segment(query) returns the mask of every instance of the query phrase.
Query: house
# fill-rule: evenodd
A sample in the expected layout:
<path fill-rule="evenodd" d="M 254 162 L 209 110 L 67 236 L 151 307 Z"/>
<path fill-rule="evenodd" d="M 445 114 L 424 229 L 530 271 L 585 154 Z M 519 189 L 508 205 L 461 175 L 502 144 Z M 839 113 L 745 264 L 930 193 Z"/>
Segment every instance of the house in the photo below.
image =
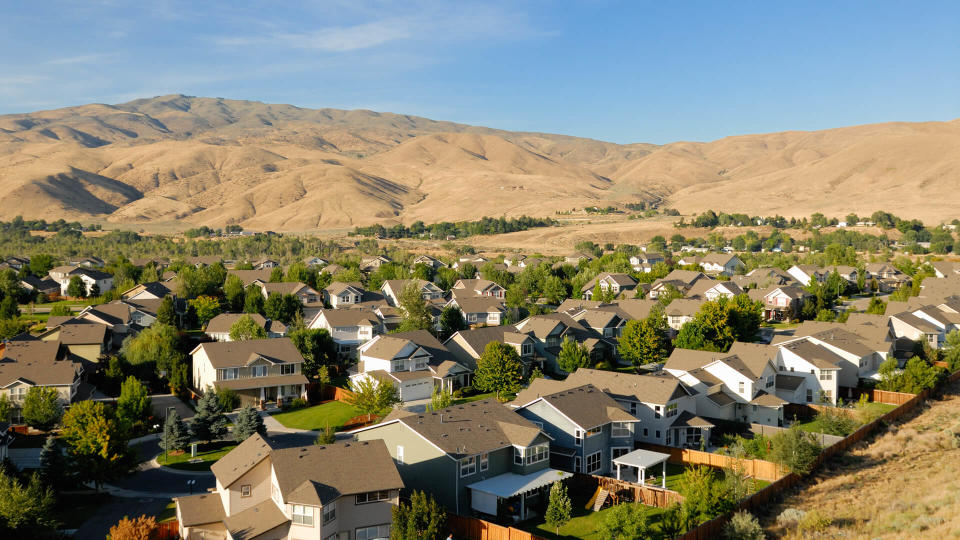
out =
<path fill-rule="evenodd" d="M 358 346 L 371 340 L 376 336 L 385 332 L 384 324 L 375 312 L 367 309 L 323 309 L 318 311 L 315 317 L 306 326 L 312 329 L 322 328 L 327 330 L 336 344 L 338 355 L 342 358 L 353 358 Z"/>
<path fill-rule="evenodd" d="M 405 288 L 411 285 L 416 286 L 424 299 L 428 301 L 442 298 L 444 294 L 443 290 L 438 287 L 434 284 L 428 281 L 417 279 L 405 279 L 401 280 L 385 280 L 381 286 L 380 290 L 391 306 L 400 306 L 399 298 Z"/>
<path fill-rule="evenodd" d="M 580 368 L 564 381 L 570 387 L 591 383 L 613 399 L 626 411 L 639 420 L 634 433 L 634 441 L 671 446 L 700 447 L 701 441 L 708 441 L 714 424 L 696 415 L 696 401 L 694 392 L 674 377 L 663 372 L 657 375 L 644 375 Z"/>
<path fill-rule="evenodd" d="M 833 271 L 838 273 L 845 281 L 852 284 L 856 284 L 857 282 L 858 271 L 855 267 L 846 265 L 838 265 L 833 267 Z"/>
<path fill-rule="evenodd" d="M 505 289 L 497 283 L 488 280 L 480 279 L 459 279 L 454 284 L 451 290 L 454 296 L 488 296 L 500 299 L 505 299 Z"/>
<path fill-rule="evenodd" d="M 77 266 L 86 268 L 90 269 L 95 268 L 101 268 L 105 266 L 105 262 L 99 257 L 91 256 L 93 257 L 85 257 L 74 259 L 68 260 L 66 264 L 73 266 Z"/>
<path fill-rule="evenodd" d="M 517 323 L 514 327 L 520 332 L 529 335 L 535 339 L 535 355 L 542 357 L 549 365 L 549 369 L 558 372 L 562 371 L 556 363 L 556 359 L 561 349 L 563 341 L 568 338 L 585 347 L 590 355 L 591 360 L 594 364 L 604 360 L 616 360 L 616 346 L 614 342 L 562 312 L 542 315 L 532 316 Z"/>
<path fill-rule="evenodd" d="M 75 318 L 46 330 L 37 336 L 41 341 L 56 342 L 64 346 L 69 353 L 92 363 L 98 363 L 103 356 L 108 352 L 111 342 L 111 338 L 108 327 L 103 324 L 84 321 Z"/>
<path fill-rule="evenodd" d="M 576 266 L 583 262 L 588 262 L 594 259 L 593 255 L 581 252 L 578 252 L 564 257 L 564 263 L 569 264 Z"/>
<path fill-rule="evenodd" d="M 461 269 L 464 265 L 469 264 L 477 268 L 481 267 L 483 265 L 488 262 L 488 258 L 481 256 L 461 256 L 452 266 L 453 269 Z"/>
<path fill-rule="evenodd" d="M 304 397 L 307 380 L 302 373 L 303 357 L 288 337 L 280 338 L 222 342 L 202 343 L 192 350 L 192 382 L 196 390 L 205 391 L 212 388 L 231 388 L 239 394 L 242 404 L 254 404 Z"/>
<path fill-rule="evenodd" d="M 789 275 L 803 286 L 808 286 L 813 279 L 823 284 L 830 272 L 814 265 L 807 265 L 794 265 L 786 271 Z"/>
<path fill-rule="evenodd" d="M 795 286 L 779 286 L 766 293 L 762 296 L 762 300 L 765 320 L 778 322 L 787 321 L 792 321 L 799 317 L 802 308 L 804 304 L 812 295 L 802 288 Z"/>
<path fill-rule="evenodd" d="M 60 284 L 56 281 L 50 278 L 39 278 L 32 275 L 28 275 L 20 279 L 20 286 L 29 292 L 35 292 L 40 295 L 53 296 L 60 294 Z"/>
<path fill-rule="evenodd" d="M 617 306 L 604 306 L 603 308 L 582 310 L 569 316 L 582 325 L 593 330 L 605 338 L 619 338 L 627 321 L 633 319 Z"/>
<path fill-rule="evenodd" d="M 359 267 L 360 271 L 365 272 L 370 272 L 376 270 L 381 266 L 392 262 L 391 258 L 381 255 L 376 255 L 378 256 L 363 258 L 361 261 Z"/>
<path fill-rule="evenodd" d="M 602 273 L 595 278 L 584 285 L 581 290 L 583 298 L 587 300 L 592 300 L 593 290 L 598 284 L 601 291 L 605 294 L 612 294 L 613 297 L 617 297 L 622 292 L 630 291 L 636 288 L 637 282 L 627 274 L 621 273 Z"/>
<path fill-rule="evenodd" d="M 192 256 L 184 257 L 184 262 L 198 268 L 215 265 L 216 264 L 222 264 L 223 260 L 221 256 L 217 255 L 211 255 L 209 256 Z"/>
<path fill-rule="evenodd" d="M 935 276 L 942 279 L 952 276 L 956 274 L 960 274 L 960 266 L 951 261 L 937 261 L 930 263 L 934 270 Z"/>
<path fill-rule="evenodd" d="M 148 317 L 143 312 L 138 313 L 139 317 L 134 318 L 134 313 L 139 311 L 136 306 L 120 301 L 114 301 L 109 303 L 85 307 L 80 313 L 75 316 L 77 320 L 106 326 L 109 331 L 107 348 L 119 347 L 127 335 L 149 325 L 139 325 Z M 154 316 L 150 322 L 156 321 Z M 48 320 L 48 328 L 52 326 Z"/>
<path fill-rule="evenodd" d="M 571 472 L 598 475 L 609 475 L 613 469 L 612 460 L 633 449 L 634 436 L 639 420 L 619 406 L 617 402 L 590 383 L 571 388 L 557 388 L 566 385 L 562 382 L 557 386 L 553 380 L 536 379 L 531 386 L 538 396 L 526 395 L 532 398 L 524 403 L 518 400 L 514 401 L 516 413 L 542 428 L 550 438 L 551 466 Z"/>
<path fill-rule="evenodd" d="M 123 304 L 128 307 L 130 315 L 129 326 L 134 326 L 142 328 L 150 327 L 156 320 L 158 311 L 163 301 L 158 299 L 153 299 L 149 300 L 121 300 L 116 302 Z M 175 309 L 178 304 L 175 302 Z"/>
<path fill-rule="evenodd" d="M 701 258 L 697 263 L 707 275 L 715 275 L 732 276 L 746 265 L 735 255 L 727 253 L 708 253 Z"/>
<path fill-rule="evenodd" d="M 731 281 L 720 282 L 711 280 L 698 280 L 686 293 L 686 298 L 699 299 L 713 301 L 719 298 L 724 298 L 731 299 L 737 295 L 745 293 L 743 289 L 735 283 Z"/>
<path fill-rule="evenodd" d="M 11 341 L 6 344 L 0 362 L 0 395 L 5 395 L 10 401 L 13 409 L 10 421 L 16 425 L 22 422 L 21 408 L 27 393 L 32 386 L 52 388 L 58 390 L 60 402 L 65 405 L 74 401 L 81 383 L 82 365 L 72 359 L 58 341 L 25 340 L 27 341 Z"/>
<path fill-rule="evenodd" d="M 667 325 L 675 332 L 679 332 L 683 325 L 693 320 L 703 304 L 703 300 L 695 299 L 675 299 L 665 308 L 664 312 L 667 318 Z"/>
<path fill-rule="evenodd" d="M 442 268 L 446 267 L 446 264 L 439 260 L 431 256 L 425 254 L 421 254 L 414 259 L 413 264 L 415 266 L 419 264 L 422 264 L 431 268 L 436 269 Z"/>
<path fill-rule="evenodd" d="M 911 283 L 911 278 L 897 269 L 896 267 L 888 263 L 869 263 L 865 265 L 865 271 L 869 286 L 871 280 L 877 280 L 877 288 L 882 292 L 889 292 L 897 289 L 906 284 Z M 937 263 L 933 263 L 935 270 Z"/>
<path fill-rule="evenodd" d="M 314 256 L 310 256 L 302 259 L 303 264 L 310 269 L 318 269 L 326 266 L 330 263 L 328 261 L 322 258 Z"/>
<path fill-rule="evenodd" d="M 371 377 L 381 383 L 391 384 L 396 387 L 400 400 L 406 402 L 430 398 L 436 386 L 452 391 L 468 384 L 475 365 L 468 367 L 458 363 L 444 346 L 426 331 L 415 331 L 378 336 L 358 347 L 358 364 L 355 372 L 351 373 L 351 379 L 357 381 Z"/>
<path fill-rule="evenodd" d="M 844 386 L 853 387 L 857 382 L 857 369 L 850 364 L 848 360 L 833 350 L 820 344 L 816 340 L 806 337 L 778 345 L 777 366 L 778 374 L 803 377 L 805 393 L 802 397 L 804 403 L 826 403 L 835 404 L 839 394 L 839 387 L 842 381 Z"/>
<path fill-rule="evenodd" d="M 216 479 L 216 488 L 210 492 L 175 498 L 180 537 L 186 540 L 220 538 L 243 539 L 377 539 L 389 537 L 392 518 L 392 508 L 398 504 L 399 494 L 404 485 L 396 466 L 384 443 L 376 440 L 285 448 L 276 448 L 258 434 L 254 434 L 224 456 L 210 468 Z"/>
<path fill-rule="evenodd" d="M 507 308 L 501 299 L 491 296 L 471 297 L 454 297 L 447 303 L 445 307 L 456 307 L 460 309 L 463 315 L 464 322 L 470 326 L 475 326 L 484 325 L 493 326 L 500 325 Z"/>
<path fill-rule="evenodd" d="M 682 294 L 686 294 L 696 282 L 702 279 L 709 279 L 703 272 L 684 270 L 673 270 L 666 277 L 656 280 L 652 285 L 648 297 L 652 299 L 656 299 L 667 291 L 669 287 L 673 287 Z"/>
<path fill-rule="evenodd" d="M 324 303 L 329 305 L 335 309 L 350 306 L 361 302 L 364 292 L 361 284 L 357 282 L 334 282 L 323 289 L 322 293 Z"/>
<path fill-rule="evenodd" d="M 761 268 L 757 268 L 743 275 L 735 275 L 730 279 L 742 288 L 766 289 L 777 286 L 794 284 L 797 281 L 785 271 L 778 268 L 765 267 Z"/>
<path fill-rule="evenodd" d="M 223 313 L 216 316 L 208 322 L 207 326 L 204 333 L 213 340 L 222 342 L 231 341 L 230 332 L 233 325 L 240 319 L 245 316 L 249 317 L 261 328 L 266 332 L 268 338 L 277 338 L 286 336 L 287 332 L 287 327 L 281 322 L 268 319 L 259 314 L 229 313 Z"/>
<path fill-rule="evenodd" d="M 30 259 L 26 257 L 15 256 L 11 256 L 2 261 L 2 265 L 6 268 L 10 268 L 18 272 L 23 268 L 30 265 Z"/>
<path fill-rule="evenodd" d="M 140 284 L 133 287 L 121 293 L 121 298 L 127 300 L 138 300 L 161 299 L 173 294 L 172 289 L 165 283 L 159 281 Z"/>
<path fill-rule="evenodd" d="M 252 270 L 244 270 L 228 269 L 226 274 L 235 276 L 239 278 L 245 287 L 255 283 L 265 283 L 269 282 L 272 269 L 266 268 L 268 269 Z"/>
<path fill-rule="evenodd" d="M 272 270 L 274 268 L 280 267 L 279 261 L 269 258 L 265 257 L 253 262 L 252 265 L 254 270 L 263 270 L 268 269 Z"/>
<path fill-rule="evenodd" d="M 488 344 L 492 342 L 504 343 L 515 348 L 522 363 L 524 373 L 528 375 L 535 363 L 542 369 L 543 358 L 537 355 L 535 347 L 536 340 L 529 335 L 519 332 L 512 326 L 488 326 L 459 331 L 455 333 L 444 342 L 444 346 L 458 362 L 466 366 L 474 366 L 483 354 Z"/>
<path fill-rule="evenodd" d="M 394 460 L 407 489 L 427 491 L 450 511 L 462 515 L 479 514 L 491 519 L 500 516 L 514 516 L 518 520 L 527 518 L 529 509 L 545 507 L 552 482 L 572 476 L 568 473 L 550 468 L 550 437 L 534 424 L 491 398 L 420 414 L 399 410 L 393 411 L 383 422 L 351 432 L 358 441 L 382 439 Z"/>
<path fill-rule="evenodd" d="M 74 276 L 78 276 L 84 284 L 88 295 L 92 295 L 95 286 L 99 293 L 97 294 L 103 294 L 111 290 L 113 286 L 113 276 L 105 272 L 98 270 L 80 266 L 75 266 L 71 267 L 58 267 L 50 271 L 50 277 L 60 284 L 60 294 L 66 296 L 69 285 L 71 280 Z"/>
<path fill-rule="evenodd" d="M 957 313 L 942 311 L 934 306 L 922 306 L 918 308 L 891 315 L 890 320 L 891 333 L 895 338 L 916 341 L 924 341 L 933 349 L 940 349 L 945 342 L 947 334 L 956 329 L 960 326 L 960 318 Z"/>
<path fill-rule="evenodd" d="M 666 262 L 662 253 L 650 252 L 636 255 L 630 257 L 630 264 L 634 271 L 647 273 L 651 272 L 654 264 Z"/>
<path fill-rule="evenodd" d="M 303 305 L 314 304 L 321 300 L 321 295 L 316 290 L 301 282 L 258 282 L 265 299 L 271 294 L 288 295 L 292 295 L 298 298 Z"/>

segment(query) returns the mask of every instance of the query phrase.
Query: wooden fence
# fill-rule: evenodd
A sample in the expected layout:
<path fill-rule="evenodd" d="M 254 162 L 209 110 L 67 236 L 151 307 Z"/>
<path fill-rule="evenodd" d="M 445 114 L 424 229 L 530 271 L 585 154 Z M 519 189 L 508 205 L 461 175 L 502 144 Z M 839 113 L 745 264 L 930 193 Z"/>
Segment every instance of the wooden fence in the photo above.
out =
<path fill-rule="evenodd" d="M 575 473 L 571 481 L 571 488 L 585 493 L 593 493 L 598 486 L 603 486 L 611 495 L 611 502 L 616 504 L 627 494 L 628 500 L 659 508 L 667 508 L 673 504 L 682 502 L 683 498 L 679 493 L 671 490 L 650 486 L 644 486 L 634 483 L 609 477 L 592 475 L 581 473 Z"/>
<path fill-rule="evenodd" d="M 837 443 L 823 449 L 815 461 L 812 470 L 816 470 L 833 456 L 846 450 L 870 435 L 882 429 L 888 424 L 897 420 L 910 413 L 928 399 L 934 392 L 943 390 L 943 385 L 937 388 L 925 390 L 918 395 L 878 390 L 862 391 L 869 395 L 872 401 L 898 405 L 898 407 L 860 428 Z M 802 478 L 795 474 L 791 473 L 778 479 L 763 489 L 740 502 L 736 510 L 754 511 L 760 507 L 767 507 L 771 500 L 783 491 L 800 483 Z M 682 535 L 677 540 L 709 540 L 720 537 L 724 526 L 730 520 L 731 512 L 706 522 Z M 960 380 L 960 371 L 950 374 L 946 382 L 950 383 Z"/>
<path fill-rule="evenodd" d="M 447 514 L 447 526 L 455 539 L 460 540 L 546 540 L 544 538 L 522 530 L 511 527 L 507 527 L 488 522 L 477 518 Z"/>
<path fill-rule="evenodd" d="M 735 465 L 741 466 L 747 475 L 759 479 L 772 482 L 781 478 L 784 474 L 780 466 L 772 462 L 756 459 L 748 459 L 738 460 L 729 456 L 696 450 L 671 447 L 645 443 L 640 443 L 637 447 L 670 455 L 669 462 L 674 464 L 693 465 L 703 465 L 721 468 L 726 468 Z"/>
<path fill-rule="evenodd" d="M 180 538 L 179 531 L 179 522 L 175 520 L 158 523 L 154 534 L 150 537 L 155 540 L 175 540 Z"/>

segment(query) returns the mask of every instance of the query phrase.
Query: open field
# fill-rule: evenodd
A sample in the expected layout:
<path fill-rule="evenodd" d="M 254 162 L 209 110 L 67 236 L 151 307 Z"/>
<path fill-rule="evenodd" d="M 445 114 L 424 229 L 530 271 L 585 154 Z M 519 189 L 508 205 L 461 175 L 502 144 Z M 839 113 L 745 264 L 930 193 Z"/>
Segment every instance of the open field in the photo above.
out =
<path fill-rule="evenodd" d="M 761 519 L 769 535 L 775 538 L 797 539 L 811 537 L 813 530 L 799 531 L 796 527 L 778 524 L 776 518 L 784 509 L 793 508 L 808 512 L 815 511 L 831 522 L 822 529 L 823 536 L 865 539 L 940 538 L 960 536 L 960 411 L 960 383 L 954 383 L 940 400 L 933 399 L 915 416 L 900 424 L 891 426 L 887 432 L 868 443 L 859 445 L 846 454 L 833 461 L 780 503 L 772 506 Z"/>

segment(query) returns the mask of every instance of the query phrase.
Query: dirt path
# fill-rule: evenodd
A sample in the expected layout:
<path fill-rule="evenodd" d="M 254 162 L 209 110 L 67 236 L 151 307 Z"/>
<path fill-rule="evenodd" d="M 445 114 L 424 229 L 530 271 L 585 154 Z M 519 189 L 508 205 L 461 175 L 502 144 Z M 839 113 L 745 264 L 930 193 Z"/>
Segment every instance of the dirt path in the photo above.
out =
<path fill-rule="evenodd" d="M 943 538 L 960 536 L 960 404 L 960 383 L 953 383 L 938 401 L 935 397 L 905 422 L 890 427 L 887 432 L 866 445 L 859 445 L 846 454 L 835 459 L 820 472 L 760 518 L 769 536 L 775 538 L 811 538 L 820 530 L 824 538 Z M 777 516 L 787 509 L 798 509 L 809 513 L 814 511 L 822 517 L 819 528 L 809 516 L 805 525 L 778 523 Z"/>

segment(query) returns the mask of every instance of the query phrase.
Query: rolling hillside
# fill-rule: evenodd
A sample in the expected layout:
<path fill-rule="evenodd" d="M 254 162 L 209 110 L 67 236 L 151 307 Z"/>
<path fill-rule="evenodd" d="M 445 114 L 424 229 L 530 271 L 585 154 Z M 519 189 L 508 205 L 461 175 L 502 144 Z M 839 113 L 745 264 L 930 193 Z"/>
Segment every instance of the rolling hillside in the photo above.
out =
<path fill-rule="evenodd" d="M 802 216 L 818 211 L 833 215 L 882 209 L 931 221 L 957 217 L 951 201 L 960 181 L 960 122 L 891 123 L 809 132 L 790 132 L 732 137 L 706 143 L 639 144 L 623 145 L 560 135 L 510 132 L 389 113 L 301 108 L 285 105 L 172 95 L 113 105 L 90 105 L 0 117 L 0 220 L 20 215 L 30 218 L 104 219 L 123 224 L 176 220 L 196 225 L 240 224 L 247 228 L 297 231 L 349 227 L 359 224 L 474 219 L 484 216 L 549 215 L 576 207 L 617 204 L 667 197 L 668 204 L 686 213 L 708 209 Z"/>

